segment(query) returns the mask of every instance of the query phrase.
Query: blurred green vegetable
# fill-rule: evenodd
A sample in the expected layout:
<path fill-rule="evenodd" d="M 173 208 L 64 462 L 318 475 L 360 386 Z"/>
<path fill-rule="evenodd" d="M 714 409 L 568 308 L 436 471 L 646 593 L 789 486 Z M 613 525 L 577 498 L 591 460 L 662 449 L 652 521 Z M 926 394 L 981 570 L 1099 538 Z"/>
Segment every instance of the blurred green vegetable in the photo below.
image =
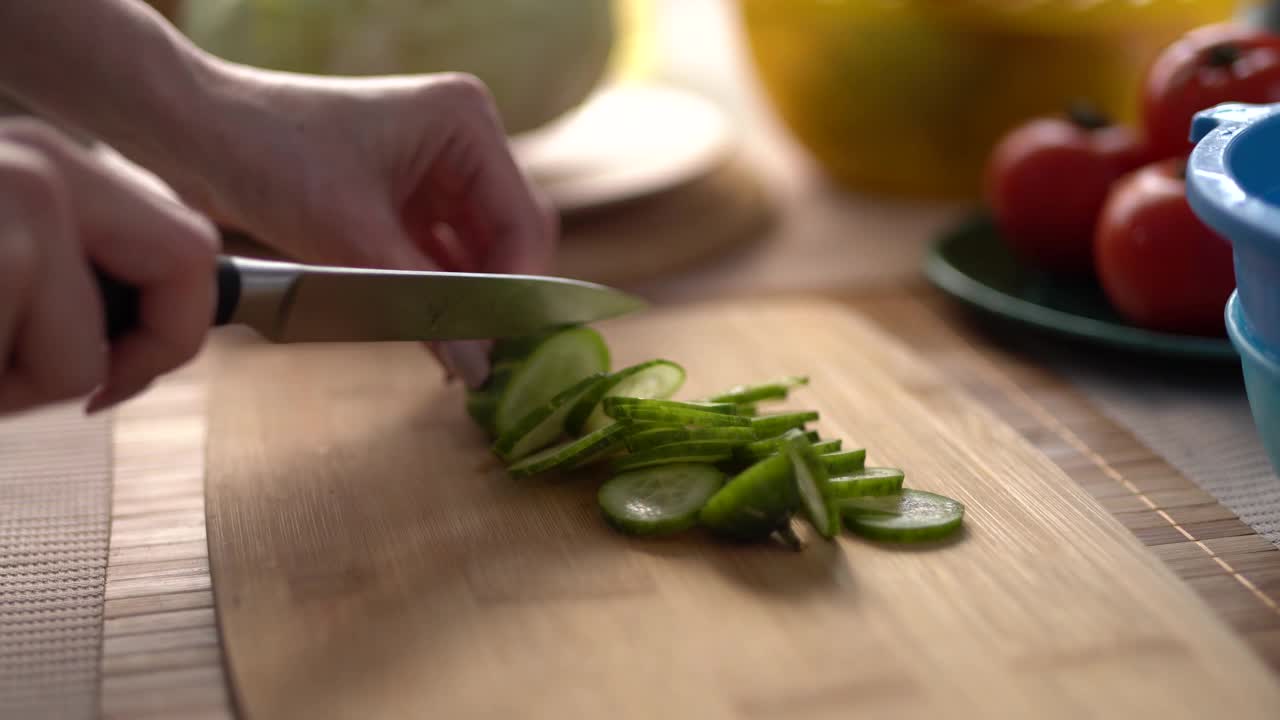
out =
<path fill-rule="evenodd" d="M 508 132 L 519 133 L 545 124 L 580 104 L 602 78 L 609 61 L 615 34 L 612 0 L 201 0 L 183 3 L 175 23 L 195 44 L 224 59 L 262 68 L 313 74 L 354 76 L 449 71 L 467 72 L 477 76 L 491 88 Z"/>

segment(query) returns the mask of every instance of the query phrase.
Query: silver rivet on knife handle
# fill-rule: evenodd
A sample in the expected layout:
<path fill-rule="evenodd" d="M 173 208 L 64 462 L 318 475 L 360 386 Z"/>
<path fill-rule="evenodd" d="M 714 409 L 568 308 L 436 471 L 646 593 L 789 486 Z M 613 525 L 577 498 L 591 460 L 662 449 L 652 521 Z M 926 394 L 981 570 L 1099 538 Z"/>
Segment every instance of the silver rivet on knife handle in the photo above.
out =
<path fill-rule="evenodd" d="M 278 339 L 282 333 L 291 292 L 302 273 L 303 267 L 292 263 L 237 257 L 228 258 L 239 277 L 239 290 L 236 305 L 229 318 L 228 323 L 248 325 L 270 340 Z"/>

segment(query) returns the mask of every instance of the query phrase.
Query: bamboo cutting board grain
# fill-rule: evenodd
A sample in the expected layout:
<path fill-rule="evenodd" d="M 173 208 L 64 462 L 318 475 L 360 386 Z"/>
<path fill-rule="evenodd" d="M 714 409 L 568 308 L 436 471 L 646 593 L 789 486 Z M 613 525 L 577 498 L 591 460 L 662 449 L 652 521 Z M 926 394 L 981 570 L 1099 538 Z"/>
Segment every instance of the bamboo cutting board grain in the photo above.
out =
<path fill-rule="evenodd" d="M 869 448 L 869 463 L 904 466 L 910 485 L 949 494 L 968 504 L 967 529 L 961 540 L 940 547 L 901 549 L 844 538 L 834 545 L 814 540 L 805 553 L 721 543 L 696 533 L 680 539 L 630 541 L 607 530 L 596 512 L 593 483 L 586 479 L 514 481 L 488 456 L 482 435 L 466 420 L 458 387 L 448 387 L 417 347 L 270 346 L 224 342 L 216 352 L 208 469 L 209 538 L 219 620 L 238 702 L 246 718 L 699 718 L 1135 718 L 1276 718 L 1280 689 L 1258 660 L 1128 533 L 1043 456 L 858 316 L 831 304 L 774 301 L 663 309 L 600 326 L 614 349 L 614 367 L 659 355 L 684 363 L 691 374 L 684 398 L 775 375 L 807 372 L 813 383 L 790 403 L 820 409 L 822 433 Z"/>

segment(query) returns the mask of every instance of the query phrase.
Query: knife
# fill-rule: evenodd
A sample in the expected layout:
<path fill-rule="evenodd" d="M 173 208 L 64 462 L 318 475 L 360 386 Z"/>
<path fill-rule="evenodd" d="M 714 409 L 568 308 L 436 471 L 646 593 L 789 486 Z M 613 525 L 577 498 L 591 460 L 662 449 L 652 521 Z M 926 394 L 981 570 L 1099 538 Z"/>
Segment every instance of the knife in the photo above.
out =
<path fill-rule="evenodd" d="M 216 269 L 217 301 L 212 327 L 239 324 L 249 326 L 265 339 L 279 343 L 316 342 L 361 342 L 493 339 L 526 335 L 561 326 L 589 323 L 618 316 L 646 307 L 642 299 L 602 285 L 558 277 L 363 269 L 307 265 L 220 255 Z M 137 290 L 96 271 L 104 303 L 108 338 L 116 339 L 138 326 L 139 298 Z"/>

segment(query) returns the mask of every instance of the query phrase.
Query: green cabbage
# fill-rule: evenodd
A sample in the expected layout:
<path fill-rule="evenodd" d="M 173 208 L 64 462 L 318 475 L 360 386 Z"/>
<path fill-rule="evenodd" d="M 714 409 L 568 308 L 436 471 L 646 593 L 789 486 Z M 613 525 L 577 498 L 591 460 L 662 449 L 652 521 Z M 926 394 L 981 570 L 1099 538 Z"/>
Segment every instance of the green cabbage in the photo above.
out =
<path fill-rule="evenodd" d="M 197 45 L 223 59 L 263 68 L 312 74 L 353 76 L 450 71 L 475 74 L 490 87 L 509 134 L 539 127 L 580 104 L 599 82 L 608 63 L 614 40 L 612 0 L 200 0 L 184 3 L 175 24 Z"/>

